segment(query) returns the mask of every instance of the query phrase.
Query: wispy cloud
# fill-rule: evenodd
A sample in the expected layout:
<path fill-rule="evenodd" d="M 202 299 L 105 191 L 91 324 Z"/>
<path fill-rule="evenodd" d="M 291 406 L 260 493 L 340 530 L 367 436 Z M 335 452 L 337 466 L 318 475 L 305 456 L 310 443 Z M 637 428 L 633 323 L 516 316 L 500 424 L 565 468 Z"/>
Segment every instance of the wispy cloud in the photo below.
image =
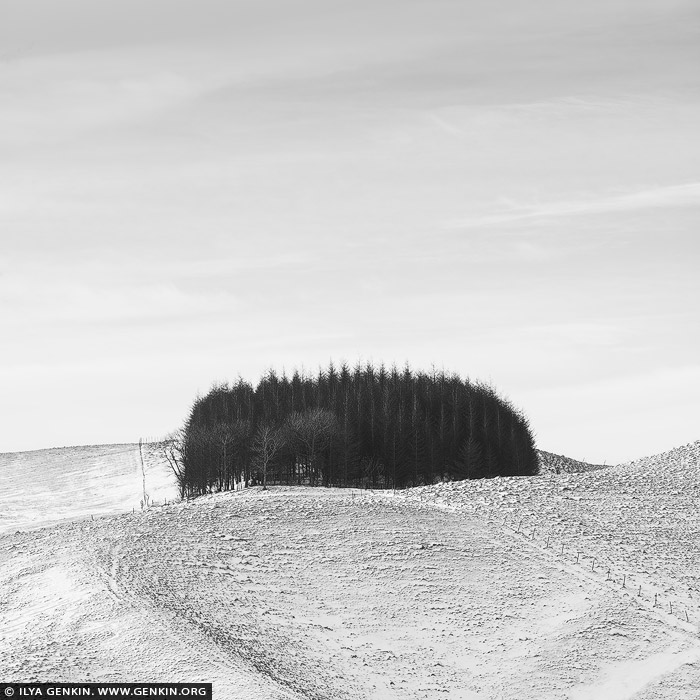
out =
<path fill-rule="evenodd" d="M 501 200 L 500 211 L 446 222 L 446 228 L 453 229 L 471 228 L 517 222 L 539 221 L 545 219 L 591 215 L 610 212 L 621 212 L 655 208 L 694 206 L 700 205 L 700 182 L 645 189 L 631 193 L 615 195 L 606 195 L 576 200 L 567 200 L 528 204 L 523 204 L 510 200 Z"/>
<path fill-rule="evenodd" d="M 461 128 L 456 126 L 447 120 L 435 113 L 431 113 L 430 117 L 433 123 L 442 131 L 451 136 L 455 136 L 462 139 L 465 135 L 465 131 Z"/>

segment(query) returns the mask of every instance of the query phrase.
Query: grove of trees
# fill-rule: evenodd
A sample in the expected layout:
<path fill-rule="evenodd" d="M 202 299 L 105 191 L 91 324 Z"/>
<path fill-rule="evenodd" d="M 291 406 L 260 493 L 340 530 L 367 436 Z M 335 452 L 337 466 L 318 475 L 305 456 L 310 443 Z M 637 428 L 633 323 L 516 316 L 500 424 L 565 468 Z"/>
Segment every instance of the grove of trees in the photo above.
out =
<path fill-rule="evenodd" d="M 534 440 L 525 417 L 488 386 L 441 372 L 426 373 L 367 365 L 337 368 L 332 365 L 312 376 L 296 372 L 290 377 L 269 371 L 255 387 L 241 380 L 232 385 L 218 385 L 196 400 L 184 426 L 167 446 L 182 496 L 193 496 L 255 483 L 396 488 L 453 480 L 538 473 L 538 462 Z"/>

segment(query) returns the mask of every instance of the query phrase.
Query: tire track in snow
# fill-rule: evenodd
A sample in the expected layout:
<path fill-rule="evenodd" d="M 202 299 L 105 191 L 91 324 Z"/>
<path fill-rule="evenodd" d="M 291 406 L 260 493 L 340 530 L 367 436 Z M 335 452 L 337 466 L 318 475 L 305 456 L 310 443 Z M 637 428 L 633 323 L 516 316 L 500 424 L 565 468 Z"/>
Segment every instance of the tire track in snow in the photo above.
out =
<path fill-rule="evenodd" d="M 445 517 L 432 505 L 368 494 L 356 499 L 322 490 L 305 490 L 299 499 L 287 494 L 223 494 L 176 509 L 146 514 L 137 527 L 156 539 L 143 545 L 151 553 L 143 571 L 135 570 L 143 552 L 132 551 L 134 586 L 149 580 L 163 567 L 181 570 L 180 588 L 153 598 L 153 602 L 187 616 L 226 648 L 238 637 L 249 655 L 262 654 L 261 672 L 279 673 L 283 665 L 302 682 L 312 672 L 330 677 L 335 671 L 359 688 L 350 697 L 371 698 L 475 697 L 490 698 L 568 698 L 566 690 L 590 684 L 608 670 L 608 659 L 620 660 L 635 648 L 641 629 L 654 627 L 654 622 L 635 622 L 620 597 L 596 579 L 582 580 L 535 548 L 523 551 L 523 541 L 472 514 L 442 509 Z M 664 630 L 645 656 L 670 648 L 679 641 Z M 307 697 L 339 697 L 329 684 L 324 691 L 309 684 Z M 542 674 L 552 675 L 561 688 L 543 693 Z M 296 639 L 283 653 L 276 643 L 286 635 Z M 517 696 L 505 681 L 504 671 L 518 680 Z M 589 635 L 603 651 L 590 652 Z M 267 649 L 246 636 L 257 634 Z M 616 637 L 615 625 L 624 627 L 622 636 Z M 298 667 L 290 658 L 302 657 Z"/>
<path fill-rule="evenodd" d="M 204 682 L 214 682 L 219 694 L 228 698 L 246 700 L 298 700 L 299 696 L 259 676 L 246 667 L 239 658 L 225 651 L 210 635 L 187 619 L 176 615 L 159 604 L 159 600 L 143 593 L 151 587 L 146 583 L 145 569 L 138 564 L 146 560 L 120 539 L 119 543 L 110 542 L 106 547 L 107 556 L 96 566 L 120 614 L 128 617 L 132 626 L 135 622 L 148 628 L 148 636 L 156 640 L 161 649 L 171 649 L 174 656 L 187 654 L 186 665 L 200 673 L 206 668 L 209 675 L 202 675 L 198 679 Z M 171 680 L 172 677 L 162 676 L 160 680 Z M 191 676 L 181 681 L 193 680 Z"/>
<path fill-rule="evenodd" d="M 56 562 L 79 564 L 86 582 L 94 584 L 92 597 L 85 601 L 83 615 L 62 628 L 57 620 L 53 632 L 97 680 L 141 680 L 173 680 L 176 673 L 209 674 L 219 698 L 278 698 L 443 698 L 568 699 L 574 692 L 615 680 L 613 673 L 628 653 L 652 660 L 660 654 L 685 651 L 676 635 L 655 619 L 630 613 L 609 587 L 569 575 L 530 544 L 468 513 L 441 511 L 429 505 L 368 495 L 355 499 L 320 489 L 301 498 L 256 493 L 226 494 L 197 502 L 62 529 L 67 546 Z M 239 661 L 238 640 L 261 660 L 258 673 Z M 286 662 L 290 685 L 286 689 L 268 679 Z M 41 650 L 33 669 L 54 669 L 58 666 L 42 666 L 48 653 Z M 83 659 L 85 648 L 97 649 L 97 659 Z M 624 634 L 616 637 L 611 625 L 621 626 Z M 651 642 L 640 639 L 648 631 Z"/>

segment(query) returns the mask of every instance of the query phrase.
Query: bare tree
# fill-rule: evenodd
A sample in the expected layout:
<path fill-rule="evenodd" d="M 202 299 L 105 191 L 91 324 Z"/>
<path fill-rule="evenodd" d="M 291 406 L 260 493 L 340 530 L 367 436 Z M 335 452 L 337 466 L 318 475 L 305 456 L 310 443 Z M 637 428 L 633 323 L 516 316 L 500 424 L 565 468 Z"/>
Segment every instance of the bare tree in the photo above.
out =
<path fill-rule="evenodd" d="M 256 460 L 262 472 L 263 478 L 263 490 L 266 490 L 267 474 L 268 466 L 273 460 L 285 443 L 285 436 L 282 430 L 266 423 L 260 424 L 254 435 L 252 445 L 252 450 L 256 456 Z"/>
<path fill-rule="evenodd" d="M 313 408 L 302 412 L 296 412 L 289 416 L 287 423 L 287 430 L 292 442 L 296 444 L 298 452 L 297 457 L 297 462 L 304 462 L 308 471 L 312 485 L 316 485 L 317 475 L 317 458 L 322 451 L 327 448 L 332 438 L 338 431 L 338 420 L 332 411 L 321 408 Z"/>
<path fill-rule="evenodd" d="M 235 436 L 232 424 L 224 421 L 219 421 L 210 429 L 210 437 L 217 450 L 218 454 L 216 469 L 215 485 L 217 490 L 221 491 L 232 487 L 231 481 L 235 482 L 235 478 L 231 479 L 229 448 L 233 446 L 235 442 Z"/>
<path fill-rule="evenodd" d="M 184 498 L 186 491 L 186 485 L 185 470 L 183 462 L 184 442 L 186 440 L 182 429 L 169 434 L 160 444 L 161 455 L 162 454 L 175 477 L 178 487 L 180 498 Z"/>

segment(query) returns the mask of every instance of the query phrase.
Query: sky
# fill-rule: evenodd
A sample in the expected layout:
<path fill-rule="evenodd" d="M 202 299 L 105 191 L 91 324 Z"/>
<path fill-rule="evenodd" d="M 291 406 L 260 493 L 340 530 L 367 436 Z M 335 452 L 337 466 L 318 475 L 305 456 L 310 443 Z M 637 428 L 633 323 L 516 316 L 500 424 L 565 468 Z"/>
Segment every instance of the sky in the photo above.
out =
<path fill-rule="evenodd" d="M 608 465 L 670 449 L 700 439 L 700 227 L 700 7 L 695 0 L 503 0 L 102 0 L 0 0 L 0 453 L 66 445 L 126 442 L 163 435 L 181 426 L 196 396 L 216 382 L 243 378 L 254 383 L 268 369 L 313 371 L 332 360 L 441 369 L 490 383 L 528 417 L 540 449 Z"/>

